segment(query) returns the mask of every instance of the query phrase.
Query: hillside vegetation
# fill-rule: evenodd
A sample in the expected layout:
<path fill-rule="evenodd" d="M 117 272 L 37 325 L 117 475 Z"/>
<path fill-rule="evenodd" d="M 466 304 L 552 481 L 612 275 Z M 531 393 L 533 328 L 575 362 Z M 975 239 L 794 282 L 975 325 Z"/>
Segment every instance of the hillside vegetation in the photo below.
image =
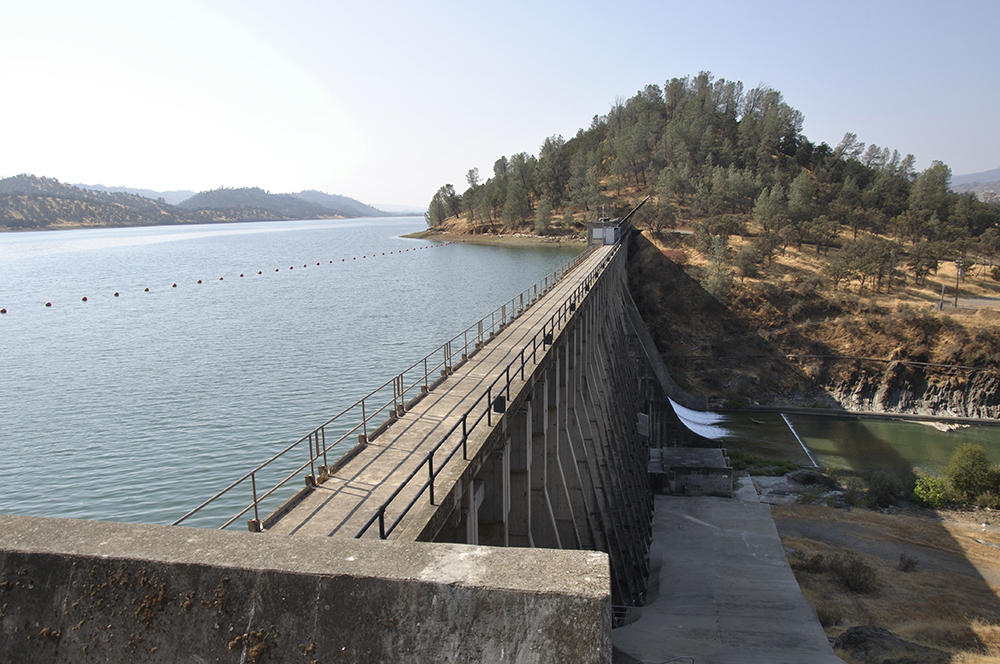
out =
<path fill-rule="evenodd" d="M 729 405 L 772 402 L 832 406 L 834 400 L 849 408 L 995 417 L 1000 414 L 1000 341 L 992 311 L 962 298 L 999 296 L 1000 207 L 951 190 L 949 166 L 937 161 L 918 174 L 914 156 L 863 142 L 849 132 L 837 146 L 811 143 L 802 133 L 802 114 L 784 102 L 781 93 L 765 86 L 750 89 L 704 72 L 695 77 L 670 79 L 663 88 L 653 84 L 599 116 L 568 141 L 557 135 L 545 140 L 537 156 L 524 153 L 498 159 L 488 179 L 470 169 L 461 195 L 451 183 L 440 187 L 430 202 L 426 220 L 433 229 L 462 225 L 470 232 L 580 233 L 584 219 L 620 215 L 648 193 L 653 198 L 633 219 L 645 235 L 634 258 L 632 287 L 670 367 L 688 387 Z M 954 305 L 957 285 L 960 304 L 981 308 L 936 310 L 940 299 Z M 928 367 L 921 363 L 957 365 L 965 369 Z M 678 228 L 690 230 L 690 236 L 670 232 Z"/>
<path fill-rule="evenodd" d="M 223 188 L 194 195 L 178 205 L 171 205 L 162 200 L 119 191 L 100 191 L 73 186 L 54 179 L 26 174 L 0 180 L 0 230 L 31 230 L 80 227 L 111 227 L 242 221 L 279 220 L 379 216 L 385 213 L 347 197 L 331 195 L 316 191 L 305 191 L 298 194 L 272 194 L 258 188 Z"/>

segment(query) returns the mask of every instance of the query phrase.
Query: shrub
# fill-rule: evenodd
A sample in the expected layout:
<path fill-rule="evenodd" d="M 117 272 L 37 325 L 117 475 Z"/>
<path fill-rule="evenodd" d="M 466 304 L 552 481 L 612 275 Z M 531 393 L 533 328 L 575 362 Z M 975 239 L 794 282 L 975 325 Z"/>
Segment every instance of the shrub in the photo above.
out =
<path fill-rule="evenodd" d="M 732 448 L 728 448 L 727 453 L 730 458 L 730 465 L 735 470 L 748 470 L 750 475 L 763 476 L 782 476 L 788 473 L 799 469 L 798 465 L 790 461 L 766 458 L 759 455 Z"/>
<path fill-rule="evenodd" d="M 855 477 L 849 477 L 844 484 L 845 488 L 843 498 L 846 504 L 853 507 L 866 506 L 866 497 L 862 489 L 862 484 L 859 478 Z"/>
<path fill-rule="evenodd" d="M 866 479 L 867 489 L 866 500 L 869 506 L 885 507 L 894 504 L 902 489 L 902 483 L 896 475 L 886 470 L 878 469 L 867 474 Z"/>
<path fill-rule="evenodd" d="M 916 571 L 919 562 L 917 559 L 909 557 L 906 553 L 900 553 L 899 558 L 899 562 L 896 569 L 905 573 Z"/>
<path fill-rule="evenodd" d="M 830 561 L 829 568 L 834 577 L 852 592 L 865 594 L 877 591 L 880 585 L 876 569 L 872 566 L 856 556 L 841 557 L 837 556 Z"/>
<path fill-rule="evenodd" d="M 944 473 L 949 482 L 950 488 L 955 498 L 965 503 L 972 503 L 979 495 L 998 488 L 990 485 L 995 480 L 996 474 L 991 472 L 989 460 L 983 447 L 972 443 L 966 443 L 959 446 L 954 452 Z"/>
<path fill-rule="evenodd" d="M 795 572 L 807 572 L 810 574 L 821 574 L 827 570 L 827 563 L 822 553 L 815 553 L 811 556 L 804 551 L 793 550 L 788 553 L 788 563 Z"/>
<path fill-rule="evenodd" d="M 826 491 L 822 486 L 817 486 L 813 485 L 806 488 L 801 492 L 796 500 L 797 504 L 805 504 L 807 505 L 816 503 L 822 499 L 823 495 Z"/>
<path fill-rule="evenodd" d="M 687 265 L 689 261 L 689 254 L 683 250 L 677 249 L 665 249 L 662 253 L 667 258 L 674 263 L 681 266 Z"/>
<path fill-rule="evenodd" d="M 822 626 L 825 627 L 829 627 L 839 625 L 843 619 L 843 613 L 836 608 L 818 607 L 816 612 Z"/>
<path fill-rule="evenodd" d="M 976 505 L 981 508 L 987 508 L 991 510 L 996 510 L 1000 509 L 1000 494 L 993 491 L 986 491 L 978 496 L 976 500 Z"/>
<path fill-rule="evenodd" d="M 795 566 L 795 569 L 805 572 L 815 574 L 822 573 L 827 570 L 827 563 L 822 554 L 815 554 L 803 559 L 800 563 Z"/>
<path fill-rule="evenodd" d="M 943 478 L 927 475 L 921 475 L 917 479 L 913 494 L 915 502 L 921 505 L 932 508 L 939 508 L 946 504 L 947 500 L 947 486 Z"/>

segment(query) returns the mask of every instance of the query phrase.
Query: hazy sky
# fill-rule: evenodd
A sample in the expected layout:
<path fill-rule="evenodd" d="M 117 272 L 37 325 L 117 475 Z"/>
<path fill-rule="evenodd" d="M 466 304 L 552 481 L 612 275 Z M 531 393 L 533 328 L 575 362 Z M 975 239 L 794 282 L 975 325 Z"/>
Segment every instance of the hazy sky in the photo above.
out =
<path fill-rule="evenodd" d="M 568 139 L 619 98 L 628 98 L 646 85 L 709 70 L 718 78 L 742 81 L 747 88 L 766 83 L 783 93 L 785 101 L 805 114 L 805 136 L 835 145 L 850 130 L 864 142 L 915 154 L 920 170 L 936 159 L 947 163 L 956 175 L 1000 168 L 1000 72 L 997 46 L 1000 6 L 998 0 L 821 2 L 567 1 L 448 2 L 177 0 L 167 2 L 34 0 L 5 3 L 0 28 L 2 72 L 0 178 L 26 172 L 76 182 L 168 190 L 258 186 L 276 193 L 312 188 L 353 197 L 367 203 L 425 206 L 438 187 L 448 181 L 463 191 L 465 171 L 476 166 L 486 176 L 499 156 L 524 151 L 536 154 L 546 135 L 561 134 Z"/>

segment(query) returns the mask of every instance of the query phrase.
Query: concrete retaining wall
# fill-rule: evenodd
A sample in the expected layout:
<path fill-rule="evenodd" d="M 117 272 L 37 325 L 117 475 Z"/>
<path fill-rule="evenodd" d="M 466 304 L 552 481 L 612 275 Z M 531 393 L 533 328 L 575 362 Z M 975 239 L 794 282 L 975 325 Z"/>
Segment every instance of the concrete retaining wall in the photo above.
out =
<path fill-rule="evenodd" d="M 733 491 L 733 472 L 732 468 L 696 467 L 681 467 L 671 469 L 671 478 L 669 482 L 672 493 L 680 495 L 693 496 L 709 496 L 732 497 Z"/>
<path fill-rule="evenodd" d="M 0 661 L 23 662 L 147 661 L 152 662 L 465 662 L 470 661 L 553 662 L 611 662 L 609 558 L 600 552 L 492 548 L 449 544 L 295 537 L 148 525 L 0 516 Z"/>

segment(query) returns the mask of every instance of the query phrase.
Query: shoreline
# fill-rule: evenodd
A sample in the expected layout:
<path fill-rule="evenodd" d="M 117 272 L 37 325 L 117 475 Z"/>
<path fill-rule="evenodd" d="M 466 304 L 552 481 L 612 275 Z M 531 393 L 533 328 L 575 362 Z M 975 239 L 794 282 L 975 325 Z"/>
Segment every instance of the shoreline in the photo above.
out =
<path fill-rule="evenodd" d="M 444 231 L 433 229 L 428 229 L 400 236 L 412 239 L 454 241 L 460 241 L 470 244 L 475 244 L 497 246 L 528 246 L 551 245 L 577 245 L 586 248 L 586 239 L 578 236 L 541 236 L 523 233 L 503 234 L 470 234 Z"/>

